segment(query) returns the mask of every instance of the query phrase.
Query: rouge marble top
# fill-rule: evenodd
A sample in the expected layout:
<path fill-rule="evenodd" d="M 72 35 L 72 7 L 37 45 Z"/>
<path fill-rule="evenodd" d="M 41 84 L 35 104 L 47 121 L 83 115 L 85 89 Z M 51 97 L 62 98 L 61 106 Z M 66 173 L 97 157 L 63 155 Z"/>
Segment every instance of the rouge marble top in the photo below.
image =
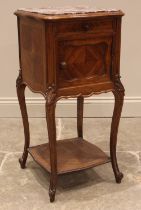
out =
<path fill-rule="evenodd" d="M 91 7 L 82 6 L 72 7 L 68 6 L 70 7 L 53 7 L 35 8 L 20 8 L 14 13 L 17 15 L 30 16 L 42 19 L 56 19 L 73 18 L 77 17 L 96 16 L 106 16 L 117 15 L 121 16 L 125 14 L 120 10 L 116 9 L 107 9 Z"/>
<path fill-rule="evenodd" d="M 76 7 L 55 7 L 39 8 L 20 8 L 19 10 L 30 12 L 42 14 L 49 15 L 70 14 L 81 14 L 85 13 L 102 12 L 111 12 L 120 11 L 116 9 L 102 9 L 98 8 L 100 9 L 93 7 L 86 7 L 78 6 Z"/>

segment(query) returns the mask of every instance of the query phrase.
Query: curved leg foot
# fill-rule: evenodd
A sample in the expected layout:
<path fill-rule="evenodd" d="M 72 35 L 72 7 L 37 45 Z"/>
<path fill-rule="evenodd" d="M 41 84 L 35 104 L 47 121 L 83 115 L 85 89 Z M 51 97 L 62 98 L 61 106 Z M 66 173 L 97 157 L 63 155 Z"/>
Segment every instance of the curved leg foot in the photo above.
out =
<path fill-rule="evenodd" d="M 28 151 L 27 153 L 23 153 L 22 157 L 20 159 L 19 157 L 19 162 L 22 169 L 25 169 L 26 167 L 26 162 L 28 155 Z"/>
<path fill-rule="evenodd" d="M 55 198 L 56 188 L 53 189 L 49 188 L 49 192 L 50 202 L 54 202 Z"/>
<path fill-rule="evenodd" d="M 77 99 L 77 129 L 78 137 L 82 137 L 83 139 L 83 113 L 84 101 L 84 97 L 83 96 L 79 96 Z"/>
<path fill-rule="evenodd" d="M 120 184 L 122 179 L 124 176 L 122 172 L 118 172 L 120 173 L 116 174 L 115 179 L 116 177 L 116 183 L 119 183 Z"/>
<path fill-rule="evenodd" d="M 28 151 L 27 149 L 29 148 L 30 140 L 29 125 L 27 111 L 25 100 L 25 93 L 24 95 L 26 85 L 24 84 L 23 83 L 22 78 L 21 71 L 20 69 L 19 75 L 16 82 L 17 94 L 19 102 L 20 108 L 21 111 L 23 124 L 24 130 L 25 141 L 24 146 L 24 151 L 22 156 L 19 160 L 20 165 L 22 169 L 24 169 L 26 164 L 26 162 L 28 155 Z"/>
<path fill-rule="evenodd" d="M 112 120 L 111 127 L 110 144 L 110 151 L 112 167 L 114 172 L 115 178 L 117 183 L 121 183 L 122 177 L 123 179 L 123 174 L 120 172 L 117 161 L 116 152 L 117 138 L 119 123 L 122 110 L 123 103 L 124 99 L 124 88 L 118 77 L 115 83 L 115 90 L 113 92 L 115 99 L 115 103 L 113 115 Z"/>

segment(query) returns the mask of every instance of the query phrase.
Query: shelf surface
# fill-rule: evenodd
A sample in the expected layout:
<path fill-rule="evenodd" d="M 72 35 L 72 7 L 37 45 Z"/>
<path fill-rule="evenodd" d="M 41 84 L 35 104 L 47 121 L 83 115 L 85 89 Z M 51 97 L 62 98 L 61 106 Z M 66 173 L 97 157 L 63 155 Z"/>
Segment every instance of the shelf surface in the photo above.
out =
<path fill-rule="evenodd" d="M 75 138 L 71 139 L 61 140 L 57 141 L 57 173 L 60 174 L 86 169 L 103 164 L 110 162 L 110 158 L 100 149 L 96 146 L 81 138 Z M 36 162 L 49 172 L 51 172 L 50 165 L 49 145 L 47 142 L 46 144 L 38 145 L 39 146 L 30 147 L 28 150 L 31 155 Z"/>

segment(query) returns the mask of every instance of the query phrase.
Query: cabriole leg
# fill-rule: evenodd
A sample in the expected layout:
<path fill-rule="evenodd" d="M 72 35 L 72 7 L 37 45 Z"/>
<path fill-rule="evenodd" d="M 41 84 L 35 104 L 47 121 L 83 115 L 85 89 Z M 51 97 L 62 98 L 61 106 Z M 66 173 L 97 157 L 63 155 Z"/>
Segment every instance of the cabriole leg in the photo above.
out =
<path fill-rule="evenodd" d="M 116 181 L 117 183 L 121 183 L 122 177 L 123 179 L 123 174 L 120 172 L 117 161 L 116 152 L 117 138 L 119 123 L 121 115 L 123 105 L 124 97 L 124 88 L 119 79 L 117 82 L 116 80 L 116 86 L 114 91 L 113 92 L 115 99 L 115 103 L 113 115 L 112 120 L 111 127 L 110 144 L 110 151 L 112 166 L 115 176 Z"/>
<path fill-rule="evenodd" d="M 49 194 L 50 198 L 50 202 L 53 202 L 55 199 L 56 188 L 57 180 L 57 159 L 56 142 L 56 131 L 55 114 L 55 103 L 50 104 L 49 105 L 47 101 L 46 104 L 46 116 L 48 132 L 49 143 L 50 153 L 50 164 L 51 168 L 50 179 Z"/>
<path fill-rule="evenodd" d="M 19 75 L 16 82 L 17 94 L 19 102 L 22 118 L 24 130 L 25 141 L 24 146 L 24 151 L 22 156 L 19 160 L 21 167 L 22 168 L 24 169 L 26 164 L 26 161 L 28 156 L 28 152 L 27 148 L 28 150 L 30 143 L 30 137 L 29 126 L 27 110 L 26 106 L 25 97 L 25 89 L 26 85 L 24 84 L 23 83 L 22 78 L 21 71 L 20 69 Z"/>

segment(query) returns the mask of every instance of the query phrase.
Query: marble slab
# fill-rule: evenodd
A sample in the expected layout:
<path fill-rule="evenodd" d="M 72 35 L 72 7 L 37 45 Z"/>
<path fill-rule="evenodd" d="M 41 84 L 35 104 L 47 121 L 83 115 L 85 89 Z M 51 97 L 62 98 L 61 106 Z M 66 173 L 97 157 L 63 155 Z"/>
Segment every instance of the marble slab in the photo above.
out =
<path fill-rule="evenodd" d="M 110 12 L 119 11 L 116 9 L 110 9 L 100 8 L 85 6 L 78 6 L 74 7 L 70 6 L 64 7 L 51 7 L 47 6 L 49 7 L 39 8 L 19 8 L 19 10 L 30 12 L 44 14 L 48 15 L 52 15 L 69 14 L 81 14 L 85 13 L 102 12 Z"/>

